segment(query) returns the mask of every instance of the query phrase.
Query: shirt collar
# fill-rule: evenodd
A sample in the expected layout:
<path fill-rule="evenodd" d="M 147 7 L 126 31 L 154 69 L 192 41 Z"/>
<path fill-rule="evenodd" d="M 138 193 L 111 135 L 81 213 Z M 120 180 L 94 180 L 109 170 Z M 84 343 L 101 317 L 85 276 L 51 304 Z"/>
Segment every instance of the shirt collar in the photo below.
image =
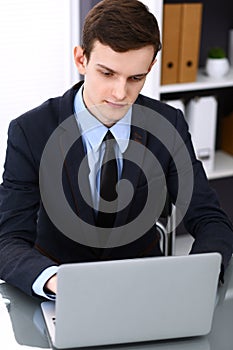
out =
<path fill-rule="evenodd" d="M 81 133 L 84 138 L 87 139 L 92 149 L 98 150 L 108 129 L 106 126 L 105 126 L 88 111 L 86 107 L 82 97 L 83 87 L 81 87 L 77 93 L 74 100 L 74 104 L 75 116 L 77 122 Z M 132 112 L 132 106 L 130 108 L 124 117 L 111 127 L 110 130 L 115 138 L 117 142 L 120 149 L 121 153 L 125 152 L 128 146 L 130 135 L 130 131 Z"/>

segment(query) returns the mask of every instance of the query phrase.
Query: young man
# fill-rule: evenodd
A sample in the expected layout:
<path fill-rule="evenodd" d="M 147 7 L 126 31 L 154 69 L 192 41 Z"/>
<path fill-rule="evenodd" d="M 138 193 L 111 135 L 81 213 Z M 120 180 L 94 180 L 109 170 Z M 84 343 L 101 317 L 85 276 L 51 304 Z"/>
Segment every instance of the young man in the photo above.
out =
<path fill-rule="evenodd" d="M 222 276 L 232 254 L 233 244 L 233 233 L 231 223 L 219 207 L 215 194 L 210 188 L 201 164 L 195 157 L 187 126 L 180 111 L 139 94 L 161 47 L 157 21 L 143 4 L 135 0 L 103 0 L 90 11 L 84 25 L 82 46 L 74 49 L 75 63 L 80 74 L 84 75 L 84 82 L 80 82 L 62 96 L 48 101 L 11 122 L 9 129 L 8 145 L 3 180 L 0 190 L 0 278 L 14 285 L 30 295 L 37 295 L 49 298 L 56 292 L 56 276 L 57 266 L 63 263 L 156 256 L 161 255 L 156 223 L 166 195 L 165 186 L 170 197 L 182 214 L 186 227 L 195 239 L 191 253 L 218 251 L 222 256 Z M 115 167 L 107 177 L 107 194 L 102 196 L 102 177 L 108 146 L 112 146 L 109 161 Z M 109 196 L 111 181 L 115 176 L 118 181 L 116 197 Z M 116 141 L 105 141 L 105 136 L 109 130 Z"/>

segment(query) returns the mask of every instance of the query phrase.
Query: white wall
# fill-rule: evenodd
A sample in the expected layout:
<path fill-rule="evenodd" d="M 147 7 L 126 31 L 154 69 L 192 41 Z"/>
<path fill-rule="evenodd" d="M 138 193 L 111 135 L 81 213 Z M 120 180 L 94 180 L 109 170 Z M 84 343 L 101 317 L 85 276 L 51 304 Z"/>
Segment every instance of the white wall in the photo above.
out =
<path fill-rule="evenodd" d="M 78 79 L 72 57 L 73 46 L 79 43 L 79 2 L 74 0 L 0 0 L 0 112 L 0 180 L 2 174 L 7 138 L 7 132 L 9 121 L 26 111 L 38 105 L 48 98 L 62 94 Z"/>

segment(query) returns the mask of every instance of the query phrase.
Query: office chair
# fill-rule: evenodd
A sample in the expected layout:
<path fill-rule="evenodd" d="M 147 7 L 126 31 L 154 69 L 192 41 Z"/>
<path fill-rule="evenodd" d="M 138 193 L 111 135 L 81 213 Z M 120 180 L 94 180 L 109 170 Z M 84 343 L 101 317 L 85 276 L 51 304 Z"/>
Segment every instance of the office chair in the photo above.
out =
<path fill-rule="evenodd" d="M 160 217 L 156 224 L 157 231 L 159 232 L 160 236 L 160 241 L 161 251 L 163 252 L 164 256 L 167 256 L 174 255 L 175 250 L 175 246 L 176 224 L 176 212 L 175 207 L 170 200 L 169 195 L 167 195 L 166 202 Z"/>

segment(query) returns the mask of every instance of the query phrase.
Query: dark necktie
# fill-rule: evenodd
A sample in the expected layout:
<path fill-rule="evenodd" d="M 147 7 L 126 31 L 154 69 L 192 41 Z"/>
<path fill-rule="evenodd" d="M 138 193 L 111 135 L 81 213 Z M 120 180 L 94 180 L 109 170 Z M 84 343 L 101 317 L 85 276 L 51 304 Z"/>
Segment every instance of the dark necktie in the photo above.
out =
<path fill-rule="evenodd" d="M 118 179 L 117 162 L 115 156 L 114 146 L 116 141 L 111 132 L 109 130 L 102 141 L 107 143 L 106 144 L 105 152 L 101 168 L 100 183 L 100 194 L 99 211 L 97 217 L 97 226 L 102 227 L 113 227 L 116 214 L 117 206 L 116 204 L 113 213 L 106 213 L 104 206 L 102 202 L 102 197 L 106 201 L 110 202 L 116 200 L 117 198 L 116 186 Z"/>

